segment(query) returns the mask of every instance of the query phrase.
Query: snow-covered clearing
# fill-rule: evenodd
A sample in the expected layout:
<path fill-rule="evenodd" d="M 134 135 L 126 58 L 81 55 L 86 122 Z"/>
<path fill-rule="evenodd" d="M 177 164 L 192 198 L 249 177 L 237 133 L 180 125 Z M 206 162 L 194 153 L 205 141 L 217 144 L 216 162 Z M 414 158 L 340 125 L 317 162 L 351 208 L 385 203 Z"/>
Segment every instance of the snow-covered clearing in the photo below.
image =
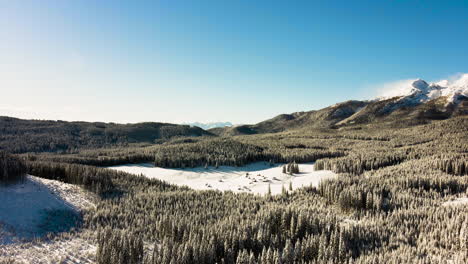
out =
<path fill-rule="evenodd" d="M 71 227 L 72 223 L 66 222 L 69 220 L 77 219 L 77 213 L 81 210 L 92 205 L 89 194 L 85 194 L 80 187 L 51 180 L 47 180 L 28 175 L 24 181 L 16 184 L 0 186 L 0 244 L 4 244 L 11 243 L 17 240 L 29 239 L 42 236 L 48 232 L 59 231 L 66 231 L 67 226 Z"/>
<path fill-rule="evenodd" d="M 14 264 L 25 263 L 23 264 L 34 263 L 95 263 L 95 257 L 97 246 L 93 243 L 95 234 L 75 234 L 74 236 L 58 237 L 48 241 L 35 241 L 23 243 L 17 243 L 0 246 L 0 264 L 2 261 L 15 260 Z"/>
<path fill-rule="evenodd" d="M 443 203 L 443 206 L 455 206 L 468 205 L 468 197 L 462 197 L 453 200 L 447 201 Z"/>
<path fill-rule="evenodd" d="M 270 186 L 272 194 L 278 194 L 282 192 L 282 185 L 288 190 L 291 181 L 293 189 L 312 185 L 316 187 L 321 180 L 336 177 L 336 174 L 330 171 L 314 171 L 312 163 L 306 164 L 299 164 L 300 173 L 292 175 L 282 173 L 282 164 L 271 166 L 266 162 L 257 162 L 241 167 L 221 166 L 218 168 L 210 167 L 206 168 L 202 167 L 179 169 L 171 169 L 155 167 L 151 164 L 133 164 L 109 167 L 112 169 L 119 170 L 135 174 L 142 174 L 150 178 L 156 178 L 175 185 L 184 186 L 199 190 L 207 190 L 214 189 L 223 191 L 244 192 L 249 192 L 257 194 L 264 194 L 268 192 L 268 186 Z"/>
<path fill-rule="evenodd" d="M 24 181 L 16 184 L 0 186 L 0 262 L 12 259 L 17 263 L 85 263 L 95 253 L 95 246 L 90 242 L 93 238 L 88 239 L 78 233 L 72 236 L 66 233 L 59 235 L 52 239 L 33 239 L 40 238 L 50 232 L 69 231 L 79 219 L 79 212 L 94 206 L 94 196 L 77 186 L 52 180 L 48 180 L 28 175 Z"/>

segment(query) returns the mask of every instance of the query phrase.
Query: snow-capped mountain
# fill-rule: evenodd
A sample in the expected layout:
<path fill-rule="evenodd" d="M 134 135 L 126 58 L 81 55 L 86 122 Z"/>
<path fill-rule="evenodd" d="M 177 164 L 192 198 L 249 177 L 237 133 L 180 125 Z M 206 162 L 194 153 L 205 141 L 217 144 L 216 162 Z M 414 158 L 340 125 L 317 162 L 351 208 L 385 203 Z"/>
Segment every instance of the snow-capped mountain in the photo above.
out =
<path fill-rule="evenodd" d="M 460 77 L 454 80 L 444 80 L 433 83 L 429 83 L 421 79 L 410 80 L 401 84 L 401 85 L 389 91 L 376 99 L 381 100 L 385 100 L 396 97 L 402 97 L 398 100 L 407 104 L 412 105 L 426 102 L 443 96 L 447 98 L 447 103 L 458 103 L 461 97 L 468 97 L 468 74 L 462 74 Z"/>
<path fill-rule="evenodd" d="M 454 101 L 458 100 L 460 96 L 468 97 L 468 74 L 463 74 L 461 77 L 451 83 L 447 81 L 447 85 L 445 89 L 442 89 L 442 96 L 447 96 L 449 100 Z"/>
<path fill-rule="evenodd" d="M 416 79 L 401 81 L 385 87 L 385 91 L 381 96 L 374 99 L 361 101 L 353 100 L 338 103 L 322 109 L 288 114 L 283 114 L 256 124 L 226 127 L 222 127 L 210 130 L 213 134 L 222 135 L 237 135 L 271 133 L 294 129 L 311 128 L 340 128 L 348 126 L 373 125 L 379 125 L 398 126 L 402 127 L 423 124 L 432 120 L 440 120 L 463 115 L 468 115 L 468 74 L 464 74 L 453 80 L 445 80 L 429 83 L 421 79 Z"/>
<path fill-rule="evenodd" d="M 196 126 L 206 130 L 209 129 L 220 127 L 230 127 L 234 125 L 230 122 L 217 122 L 205 123 L 196 122 L 192 123 L 184 123 L 191 126 Z"/>

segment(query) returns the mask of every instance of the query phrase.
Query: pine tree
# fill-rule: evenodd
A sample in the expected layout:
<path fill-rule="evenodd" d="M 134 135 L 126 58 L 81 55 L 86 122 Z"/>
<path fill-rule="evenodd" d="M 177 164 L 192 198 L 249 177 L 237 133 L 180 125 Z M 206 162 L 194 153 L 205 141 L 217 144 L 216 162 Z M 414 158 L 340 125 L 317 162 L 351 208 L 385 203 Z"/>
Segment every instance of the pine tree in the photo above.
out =
<path fill-rule="evenodd" d="M 238 255 L 236 260 L 236 264 L 249 264 L 249 255 L 246 249 L 242 250 Z"/>
<path fill-rule="evenodd" d="M 286 169 L 287 173 L 292 174 L 292 163 L 291 162 L 287 164 L 287 171 Z"/>
<path fill-rule="evenodd" d="M 462 225 L 462 227 L 460 231 L 460 237 L 459 241 L 460 243 L 460 248 L 463 250 L 468 254 L 468 218 L 467 218 Z"/>
<path fill-rule="evenodd" d="M 282 256 L 282 263 L 293 263 L 294 261 L 294 248 L 292 244 L 291 240 L 288 239 L 286 242 L 286 243 Z"/>
<path fill-rule="evenodd" d="M 345 240 L 344 231 L 339 231 L 338 251 L 338 258 L 340 261 L 341 262 L 345 260 L 346 256 L 346 249 Z"/>
<path fill-rule="evenodd" d="M 285 187 L 283 183 L 282 188 L 282 196 L 284 197 L 288 196 L 288 192 Z"/>

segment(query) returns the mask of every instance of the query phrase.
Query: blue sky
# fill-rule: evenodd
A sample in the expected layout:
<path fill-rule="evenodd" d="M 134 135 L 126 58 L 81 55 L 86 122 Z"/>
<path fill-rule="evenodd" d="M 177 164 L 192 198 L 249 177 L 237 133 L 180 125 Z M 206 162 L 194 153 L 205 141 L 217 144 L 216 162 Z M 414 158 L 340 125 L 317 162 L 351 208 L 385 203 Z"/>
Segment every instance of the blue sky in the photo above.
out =
<path fill-rule="evenodd" d="M 126 122 L 161 121 L 178 123 L 196 121 L 230 121 L 234 123 L 255 123 L 282 113 L 318 109 L 344 100 L 372 98 L 378 89 L 391 82 L 414 78 L 436 81 L 468 70 L 468 1 L 193 1 L 65 1 L 61 0 L 21 1 L 0 1 L 0 85 L 2 92 L 0 115 L 11 115 L 26 118 Z"/>

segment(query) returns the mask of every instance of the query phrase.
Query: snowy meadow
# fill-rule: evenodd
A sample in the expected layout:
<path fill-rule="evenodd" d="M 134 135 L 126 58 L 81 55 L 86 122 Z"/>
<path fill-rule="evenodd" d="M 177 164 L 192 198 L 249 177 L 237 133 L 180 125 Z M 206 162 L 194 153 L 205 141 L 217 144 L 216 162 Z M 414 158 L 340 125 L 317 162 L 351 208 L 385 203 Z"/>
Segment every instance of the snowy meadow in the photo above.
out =
<path fill-rule="evenodd" d="M 256 194 L 266 194 L 270 188 L 272 194 L 280 194 L 283 188 L 292 189 L 308 186 L 317 186 L 321 180 L 333 178 L 337 176 L 334 172 L 325 170 L 321 171 L 314 171 L 314 163 L 309 163 L 299 164 L 299 168 L 300 172 L 295 174 L 283 173 L 282 167 L 286 164 L 279 164 L 271 165 L 267 162 L 257 162 L 238 167 L 228 166 L 220 166 L 216 168 L 212 166 L 178 169 L 156 167 L 149 163 L 139 164 L 131 164 L 109 167 L 112 169 L 140 175 L 141 174 L 149 178 L 155 178 L 173 184 L 180 186 L 186 186 L 196 190 L 214 190 L 240 192 L 248 192 Z"/>

